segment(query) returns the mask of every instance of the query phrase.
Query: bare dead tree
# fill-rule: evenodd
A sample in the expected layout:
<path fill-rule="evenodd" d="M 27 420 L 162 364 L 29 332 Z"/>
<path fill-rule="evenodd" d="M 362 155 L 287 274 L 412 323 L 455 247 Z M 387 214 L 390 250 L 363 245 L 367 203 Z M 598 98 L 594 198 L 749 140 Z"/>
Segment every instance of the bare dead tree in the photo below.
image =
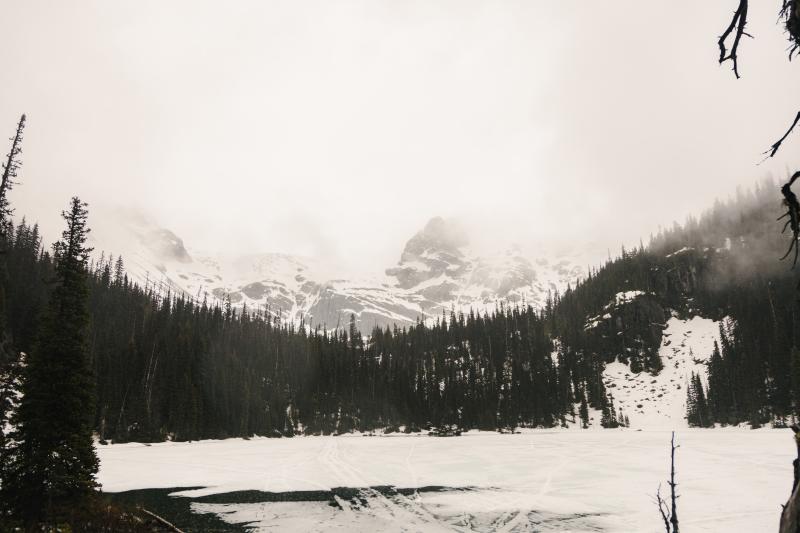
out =
<path fill-rule="evenodd" d="M 670 485 L 671 499 L 671 515 L 670 520 L 672 527 L 672 533 L 679 533 L 679 524 L 677 514 L 677 500 L 678 496 L 676 490 L 677 484 L 675 480 L 675 451 L 678 446 L 675 445 L 675 435 L 673 430 L 671 441 L 671 473 L 669 485 Z"/>
<path fill-rule="evenodd" d="M 677 483 L 675 480 L 675 451 L 679 446 L 675 444 L 675 435 L 673 430 L 671 440 L 671 451 L 670 456 L 671 460 L 670 477 L 668 484 L 670 488 L 671 505 L 668 505 L 661 495 L 661 485 L 659 484 L 655 499 L 659 512 L 664 523 L 666 533 L 679 533 L 679 523 L 677 513 Z"/>

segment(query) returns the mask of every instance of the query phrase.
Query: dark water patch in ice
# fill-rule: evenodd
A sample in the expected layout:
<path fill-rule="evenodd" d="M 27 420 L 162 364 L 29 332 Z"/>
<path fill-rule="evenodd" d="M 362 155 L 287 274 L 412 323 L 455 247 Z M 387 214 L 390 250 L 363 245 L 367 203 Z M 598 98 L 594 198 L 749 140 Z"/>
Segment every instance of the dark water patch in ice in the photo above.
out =
<path fill-rule="evenodd" d="M 110 494 L 112 498 L 130 505 L 139 505 L 167 519 L 183 530 L 218 533 L 243 532 L 266 527 L 287 531 L 327 531 L 331 525 L 355 532 L 395 529 L 398 520 L 413 530 L 426 531 L 466 531 L 479 533 L 512 532 L 602 532 L 608 515 L 604 513 L 562 513 L 522 507 L 517 510 L 504 505 L 498 508 L 484 502 L 483 495 L 496 502 L 498 497 L 491 495 L 503 489 L 468 487 L 428 486 L 416 488 L 406 488 L 384 485 L 367 487 L 336 487 L 329 490 L 274 492 L 250 490 L 195 496 L 188 492 L 202 487 L 179 487 L 167 489 L 146 489 Z"/>
<path fill-rule="evenodd" d="M 426 486 L 417 488 L 399 488 L 390 486 L 359 487 L 335 487 L 330 490 L 319 490 L 276 492 L 252 490 L 237 491 L 200 496 L 183 495 L 178 493 L 206 488 L 204 487 L 185 487 L 142 489 L 106 494 L 113 500 L 122 504 L 139 506 L 157 514 L 171 522 L 181 529 L 188 531 L 201 531 L 215 533 L 224 533 L 248 531 L 244 524 L 232 524 L 224 521 L 212 513 L 199 513 L 192 508 L 194 503 L 211 504 L 240 504 L 326 502 L 333 507 L 341 509 L 341 501 L 347 502 L 357 507 L 367 505 L 367 493 L 377 493 L 388 498 L 399 495 L 410 496 L 419 493 L 458 491 L 470 491 L 471 487 Z"/>
<path fill-rule="evenodd" d="M 188 531 L 200 531 L 212 533 L 226 533 L 247 531 L 238 525 L 228 524 L 213 514 L 197 514 L 191 510 L 192 499 L 188 498 L 170 496 L 170 494 L 178 491 L 199 489 L 203 487 L 174 487 L 176 488 L 142 489 L 106 494 L 111 500 L 121 504 L 142 507 L 168 520 L 181 530 Z"/>

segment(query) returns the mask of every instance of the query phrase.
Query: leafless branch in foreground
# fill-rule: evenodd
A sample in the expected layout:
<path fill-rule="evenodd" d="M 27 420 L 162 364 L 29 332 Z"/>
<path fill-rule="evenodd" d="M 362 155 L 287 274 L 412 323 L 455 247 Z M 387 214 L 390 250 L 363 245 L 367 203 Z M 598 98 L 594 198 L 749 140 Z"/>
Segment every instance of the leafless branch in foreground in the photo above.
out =
<path fill-rule="evenodd" d="M 767 158 L 775 157 L 774 156 L 780 148 L 785 139 L 790 135 L 800 120 L 800 110 L 795 117 L 791 125 L 784 135 L 770 147 L 770 149 L 763 153 L 767 154 Z"/>
<path fill-rule="evenodd" d="M 660 493 L 661 489 L 661 485 L 660 483 L 656 494 L 655 501 L 656 503 L 665 526 L 666 533 L 670 533 L 669 509 L 667 504 L 662 497 Z"/>
<path fill-rule="evenodd" d="M 738 49 L 742 36 L 753 37 L 744 31 L 747 23 L 748 5 L 748 0 L 740 0 L 739 5 L 734 13 L 730 23 L 718 40 L 718 44 L 720 51 L 719 63 L 721 64 L 728 60 L 732 61 L 734 73 L 737 79 L 740 78 L 738 67 Z M 730 37 L 732 33 L 734 35 L 732 44 L 729 51 L 727 41 Z"/>
<path fill-rule="evenodd" d="M 788 217 L 788 219 L 782 230 L 782 234 L 790 227 L 792 231 L 792 239 L 789 247 L 785 255 L 780 260 L 786 259 L 794 249 L 794 256 L 792 268 L 798 263 L 798 238 L 800 238 L 800 203 L 796 195 L 791 189 L 793 184 L 800 176 L 800 171 L 797 171 L 787 183 L 782 186 L 781 191 L 784 197 L 783 202 L 788 211 L 782 215 L 778 220 Z"/>
<path fill-rule="evenodd" d="M 797 0 L 783 0 L 783 5 L 779 15 L 785 20 L 785 27 L 788 34 L 791 45 L 789 51 L 789 59 L 791 60 L 793 56 L 800 48 L 800 2 Z"/>

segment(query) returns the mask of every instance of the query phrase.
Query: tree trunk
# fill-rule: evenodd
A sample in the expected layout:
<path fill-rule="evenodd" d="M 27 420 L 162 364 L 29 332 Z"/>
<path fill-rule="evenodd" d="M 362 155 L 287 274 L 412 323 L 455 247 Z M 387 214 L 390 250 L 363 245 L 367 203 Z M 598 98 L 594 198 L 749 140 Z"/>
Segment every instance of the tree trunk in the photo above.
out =
<path fill-rule="evenodd" d="M 798 452 L 798 457 L 793 462 L 794 475 L 793 478 L 793 485 L 791 495 L 784 508 L 781 516 L 779 533 L 796 533 L 800 532 L 800 482 L 800 443 L 800 427 L 793 425 L 792 428 L 795 433 L 795 441 Z"/>

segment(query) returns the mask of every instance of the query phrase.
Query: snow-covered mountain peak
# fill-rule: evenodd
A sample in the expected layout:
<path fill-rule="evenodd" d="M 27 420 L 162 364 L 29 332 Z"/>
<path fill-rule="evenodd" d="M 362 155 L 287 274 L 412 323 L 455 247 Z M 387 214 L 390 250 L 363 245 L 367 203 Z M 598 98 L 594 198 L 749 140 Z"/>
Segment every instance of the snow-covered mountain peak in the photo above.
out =
<path fill-rule="evenodd" d="M 458 222 L 444 219 L 440 217 L 434 217 L 428 221 L 424 228 L 413 236 L 406 244 L 401 257 L 401 262 L 423 257 L 434 257 L 440 254 L 447 254 L 458 257 L 463 253 L 461 249 L 469 244 L 469 238 L 465 230 Z"/>
<path fill-rule="evenodd" d="M 560 290 L 584 274 L 572 257 L 551 253 L 540 247 L 530 251 L 519 245 L 502 245 L 492 253 L 472 249 L 468 233 L 458 222 L 434 217 L 404 245 L 397 265 L 387 269 L 375 268 L 375 277 L 356 277 L 326 269 L 322 258 L 310 258 L 278 253 L 225 254 L 196 250 L 171 231 L 136 213 L 115 217 L 116 225 L 103 224 L 104 233 L 94 235 L 95 249 L 123 256 L 128 274 L 139 282 L 212 303 L 229 301 L 236 307 L 267 311 L 286 320 L 305 320 L 307 324 L 334 327 L 346 324 L 351 313 L 356 316 L 362 329 L 395 324 L 403 326 L 451 311 L 490 310 L 501 303 L 528 303 L 535 306 L 543 304 L 549 291 Z"/>
<path fill-rule="evenodd" d="M 430 220 L 422 230 L 417 233 L 406 243 L 397 266 L 387 269 L 386 274 L 396 280 L 396 285 L 405 290 L 412 289 L 432 280 L 440 280 L 437 286 L 463 276 L 467 262 L 465 255 L 465 248 L 469 243 L 468 237 L 462 228 L 454 222 L 435 217 Z"/>

